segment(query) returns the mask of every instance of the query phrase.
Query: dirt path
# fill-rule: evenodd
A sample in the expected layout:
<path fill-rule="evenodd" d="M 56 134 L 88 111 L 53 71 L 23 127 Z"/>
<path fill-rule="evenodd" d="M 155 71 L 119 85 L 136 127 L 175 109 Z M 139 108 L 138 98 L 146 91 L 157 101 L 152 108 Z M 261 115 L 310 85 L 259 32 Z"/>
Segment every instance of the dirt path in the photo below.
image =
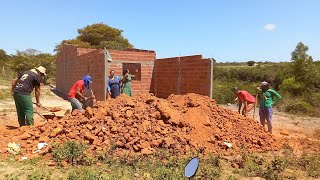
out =
<path fill-rule="evenodd" d="M 16 112 L 15 105 L 14 101 L 12 97 L 8 97 L 8 98 L 4 100 L 0 100 L 0 125 L 18 127 L 17 115 Z M 54 94 L 51 90 L 49 86 L 44 86 L 42 87 L 41 88 L 41 95 L 40 100 L 43 106 L 49 108 L 54 107 L 58 107 L 62 109 L 62 110 L 66 110 L 71 109 L 70 103 L 62 98 Z M 35 123 L 35 125 L 43 123 L 44 120 L 37 114 L 35 113 L 34 117 Z M 39 110 L 34 104 L 35 111 Z M 34 95 L 33 96 L 33 102 L 36 102 Z M 34 92 L 31 93 L 34 94 Z"/>
<path fill-rule="evenodd" d="M 273 108 L 274 113 L 273 116 L 273 134 L 281 143 L 290 145 L 292 147 L 297 151 L 295 152 L 301 153 L 302 151 L 309 150 L 313 151 L 320 152 L 320 118 L 294 115 L 283 112 L 280 112 Z M 237 107 L 233 105 L 229 106 L 223 104 L 222 107 L 236 111 L 237 111 Z M 259 122 L 259 110 L 257 107 L 255 115 L 255 120 Z M 288 132 L 288 135 L 284 135 L 281 133 L 283 130 Z M 253 111 L 251 111 L 248 117 L 253 117 Z M 267 127 L 266 128 L 267 131 Z"/>

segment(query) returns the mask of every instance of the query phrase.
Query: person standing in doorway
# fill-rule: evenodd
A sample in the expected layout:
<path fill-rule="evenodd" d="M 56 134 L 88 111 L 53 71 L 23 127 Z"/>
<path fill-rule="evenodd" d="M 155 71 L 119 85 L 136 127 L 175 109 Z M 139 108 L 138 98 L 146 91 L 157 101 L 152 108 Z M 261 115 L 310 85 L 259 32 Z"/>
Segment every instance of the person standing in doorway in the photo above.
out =
<path fill-rule="evenodd" d="M 19 75 L 20 76 L 16 79 L 12 80 L 12 87 L 11 92 L 14 98 L 15 103 L 20 127 L 25 126 L 34 125 L 34 118 L 33 120 L 34 112 L 33 105 L 31 95 L 30 95 L 33 89 L 35 88 L 36 105 L 40 108 L 42 106 L 40 102 L 40 85 L 43 77 L 46 76 L 46 70 L 44 67 L 40 66 L 38 67 L 29 71 L 26 71 Z"/>
<path fill-rule="evenodd" d="M 119 96 L 120 94 L 120 78 L 119 76 L 115 76 L 115 71 L 113 70 L 110 71 L 110 76 L 109 76 L 107 89 L 108 93 L 111 97 L 111 98 L 115 98 Z"/>
<path fill-rule="evenodd" d="M 266 122 L 268 127 L 268 132 L 272 133 L 272 116 L 273 114 L 272 105 L 276 105 L 281 99 L 282 98 L 280 94 L 278 94 L 275 90 L 271 89 L 270 88 L 268 82 L 264 81 L 257 87 L 257 89 L 259 92 L 259 98 L 260 104 L 259 102 L 260 108 L 259 110 L 260 122 L 264 128 Z"/>
<path fill-rule="evenodd" d="M 130 75 L 129 69 L 124 69 L 123 72 L 123 78 L 121 79 L 122 85 L 121 92 L 129 96 L 132 96 L 131 79 L 132 81 L 131 73 Z"/>

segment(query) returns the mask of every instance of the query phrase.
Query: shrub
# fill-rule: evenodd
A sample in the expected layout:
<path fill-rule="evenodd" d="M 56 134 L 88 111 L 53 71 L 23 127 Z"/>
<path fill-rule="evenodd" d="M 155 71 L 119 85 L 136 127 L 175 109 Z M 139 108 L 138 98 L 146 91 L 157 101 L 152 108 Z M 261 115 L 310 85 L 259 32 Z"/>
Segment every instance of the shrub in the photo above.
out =
<path fill-rule="evenodd" d="M 55 158 L 56 162 L 60 163 L 64 160 L 68 161 L 69 162 L 73 164 L 71 165 L 75 165 L 82 160 L 83 160 L 83 155 L 86 149 L 86 145 L 84 143 L 73 141 L 68 141 L 62 145 L 56 145 L 53 150 L 53 157 Z"/>
<path fill-rule="evenodd" d="M 243 169 L 241 171 L 243 175 L 248 176 L 261 176 L 262 174 L 262 166 L 265 161 L 264 159 L 254 154 L 244 154 L 240 163 L 239 162 L 239 167 Z"/>
<path fill-rule="evenodd" d="M 309 104 L 315 107 L 320 106 L 320 93 L 316 92 L 307 92 L 309 93 L 304 93 L 304 100 L 309 103 L 311 103 Z"/>
<path fill-rule="evenodd" d="M 292 101 L 285 107 L 285 111 L 291 113 L 302 114 L 300 113 L 305 114 L 309 114 L 313 112 L 313 107 L 308 103 L 302 100 L 295 100 L 297 101 Z"/>
<path fill-rule="evenodd" d="M 288 166 L 288 162 L 285 159 L 277 158 L 276 159 L 272 161 L 270 165 L 267 167 L 267 171 L 264 173 L 264 177 L 268 180 L 275 180 L 282 179 L 280 175 L 280 173 L 284 171 Z"/>
<path fill-rule="evenodd" d="M 213 81 L 213 85 L 212 96 L 217 102 L 219 104 L 233 103 L 236 96 L 235 97 L 233 90 L 232 92 L 232 87 L 237 86 L 239 89 L 248 91 L 250 94 L 254 95 L 256 92 L 256 84 L 258 83 L 246 82 L 246 83 L 239 81 L 223 81 L 225 82 L 219 81 Z"/>
<path fill-rule="evenodd" d="M 299 95 L 303 93 L 303 91 L 304 85 L 301 83 L 296 81 L 294 77 L 290 77 L 290 78 L 285 79 L 280 86 L 281 91 L 284 91 L 292 94 L 293 95 Z"/>

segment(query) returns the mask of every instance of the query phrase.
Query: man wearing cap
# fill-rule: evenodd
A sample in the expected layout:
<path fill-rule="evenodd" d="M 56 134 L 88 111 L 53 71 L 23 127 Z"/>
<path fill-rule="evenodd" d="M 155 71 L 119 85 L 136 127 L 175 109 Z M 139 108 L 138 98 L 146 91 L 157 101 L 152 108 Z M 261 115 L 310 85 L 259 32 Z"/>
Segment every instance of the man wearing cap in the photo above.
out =
<path fill-rule="evenodd" d="M 240 90 L 239 88 L 235 87 L 233 87 L 233 90 L 236 96 L 237 96 L 239 108 L 238 111 L 240 113 L 242 105 L 243 103 L 244 105 L 242 112 L 242 115 L 247 116 L 248 112 L 253 108 L 256 101 L 256 100 L 251 94 L 244 90 Z"/>
<path fill-rule="evenodd" d="M 282 98 L 280 94 L 279 94 L 274 90 L 269 88 L 269 86 L 268 82 L 264 81 L 256 88 L 261 92 L 259 94 L 260 108 L 259 110 L 260 122 L 264 128 L 266 122 L 267 122 L 268 130 L 268 132 L 272 133 L 272 116 L 273 112 L 272 109 L 272 105 L 276 105 L 281 99 Z"/>
<path fill-rule="evenodd" d="M 92 78 L 88 75 L 87 75 L 82 78 L 82 79 L 77 81 L 72 87 L 69 92 L 68 96 L 70 103 L 71 101 L 72 110 L 77 109 L 81 111 L 85 108 L 89 106 L 88 101 L 90 99 L 95 100 L 95 97 L 92 91 L 92 96 L 90 97 L 89 98 L 84 96 L 84 88 L 90 89 L 90 85 L 92 82 Z"/>
<path fill-rule="evenodd" d="M 42 79 L 42 77 L 46 76 L 46 70 L 44 67 L 40 66 L 38 67 L 29 71 L 26 71 L 19 75 L 20 76 L 16 79 L 12 80 L 12 87 L 11 92 L 14 98 L 15 103 L 20 127 L 25 126 L 34 125 L 33 115 L 34 113 L 33 105 L 31 95 L 30 95 L 33 89 L 35 88 L 36 105 L 40 108 L 42 106 L 40 102 L 40 86 Z"/>

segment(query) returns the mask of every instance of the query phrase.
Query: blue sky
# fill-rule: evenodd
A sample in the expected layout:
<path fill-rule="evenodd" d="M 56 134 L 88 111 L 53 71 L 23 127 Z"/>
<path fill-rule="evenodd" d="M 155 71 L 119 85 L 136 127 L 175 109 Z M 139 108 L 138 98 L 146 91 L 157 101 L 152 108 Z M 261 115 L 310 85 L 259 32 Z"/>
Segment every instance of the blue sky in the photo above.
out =
<path fill-rule="evenodd" d="M 34 0 L 11 0 L 1 2 L 0 21 L 0 47 L 10 54 L 15 53 L 15 50 L 24 50 L 28 48 L 33 48 L 45 52 L 53 53 L 54 46 L 64 39 L 70 39 L 77 36 L 77 29 L 93 23 L 102 22 L 114 27 L 124 30 L 124 35 L 136 48 L 156 50 L 158 58 L 198 54 L 202 54 L 206 57 L 212 57 L 221 62 L 245 61 L 249 60 L 272 61 L 283 61 L 290 60 L 290 54 L 300 40 L 309 46 L 309 52 L 316 60 L 320 60 L 320 25 L 319 21 L 320 15 L 320 0 L 314 0 L 263 0 L 161 0 L 157 1 L 145 0 L 125 0 L 120 1 L 94 0 L 56 0 L 52 1 Z"/>

